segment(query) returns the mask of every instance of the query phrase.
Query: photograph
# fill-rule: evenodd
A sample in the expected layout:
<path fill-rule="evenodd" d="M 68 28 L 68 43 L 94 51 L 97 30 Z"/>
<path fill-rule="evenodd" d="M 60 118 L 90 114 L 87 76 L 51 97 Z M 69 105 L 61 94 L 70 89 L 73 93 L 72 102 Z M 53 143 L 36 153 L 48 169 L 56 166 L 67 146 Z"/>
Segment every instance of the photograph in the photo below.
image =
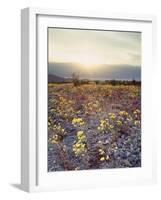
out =
<path fill-rule="evenodd" d="M 48 103 L 48 119 L 47 132 L 48 136 L 47 165 L 48 172 L 86 170 L 129 168 L 141 167 L 141 85 L 141 63 L 142 51 L 141 53 L 142 36 L 141 32 L 132 31 L 93 29 L 85 29 L 58 27 L 47 27 L 47 43 L 48 89 L 47 99 Z"/>

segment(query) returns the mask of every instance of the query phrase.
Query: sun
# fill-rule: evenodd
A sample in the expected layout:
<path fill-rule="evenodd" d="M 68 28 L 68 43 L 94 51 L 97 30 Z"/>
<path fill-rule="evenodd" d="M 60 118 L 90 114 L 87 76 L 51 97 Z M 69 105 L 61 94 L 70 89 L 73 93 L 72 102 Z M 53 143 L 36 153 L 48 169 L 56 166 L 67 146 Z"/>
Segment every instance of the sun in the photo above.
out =
<path fill-rule="evenodd" d="M 96 55 L 89 54 L 87 55 L 78 56 L 80 57 L 77 59 L 77 62 L 81 65 L 85 67 L 91 67 L 91 68 L 95 66 L 96 65 L 101 64 L 101 63 L 97 56 Z"/>

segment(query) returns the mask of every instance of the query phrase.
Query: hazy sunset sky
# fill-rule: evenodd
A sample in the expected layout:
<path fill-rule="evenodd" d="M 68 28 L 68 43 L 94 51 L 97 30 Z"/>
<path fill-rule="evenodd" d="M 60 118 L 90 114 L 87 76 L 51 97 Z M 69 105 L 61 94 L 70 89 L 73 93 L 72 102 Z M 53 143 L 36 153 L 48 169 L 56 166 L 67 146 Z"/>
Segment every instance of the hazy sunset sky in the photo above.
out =
<path fill-rule="evenodd" d="M 78 63 L 84 65 L 104 64 L 117 65 L 121 65 L 123 64 L 136 66 L 141 67 L 141 33 L 135 32 L 104 31 L 88 30 L 72 29 L 48 28 L 48 56 L 49 62 L 69 62 Z"/>

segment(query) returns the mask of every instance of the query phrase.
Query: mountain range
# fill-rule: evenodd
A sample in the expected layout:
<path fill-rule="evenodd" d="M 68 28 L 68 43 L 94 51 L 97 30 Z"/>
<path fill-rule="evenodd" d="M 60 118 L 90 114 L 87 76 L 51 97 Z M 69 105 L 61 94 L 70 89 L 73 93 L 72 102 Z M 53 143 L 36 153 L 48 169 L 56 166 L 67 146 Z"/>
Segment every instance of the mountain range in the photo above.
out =
<path fill-rule="evenodd" d="M 91 67 L 83 67 L 79 64 L 75 63 L 49 63 L 48 66 L 48 79 L 50 83 L 53 79 L 56 82 L 63 82 L 70 78 L 74 72 L 75 74 L 79 74 L 80 79 L 84 79 L 101 80 L 114 80 L 112 79 L 121 80 L 135 80 L 133 79 L 140 81 L 141 79 L 141 68 L 140 66 L 122 65 L 106 65 L 108 64 L 95 65 Z"/>

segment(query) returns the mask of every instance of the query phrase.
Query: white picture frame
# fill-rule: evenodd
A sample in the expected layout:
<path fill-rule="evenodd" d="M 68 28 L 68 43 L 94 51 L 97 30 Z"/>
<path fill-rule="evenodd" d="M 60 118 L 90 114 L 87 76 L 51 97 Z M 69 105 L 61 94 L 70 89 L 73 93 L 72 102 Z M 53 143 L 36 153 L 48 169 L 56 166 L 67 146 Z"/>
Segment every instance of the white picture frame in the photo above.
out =
<path fill-rule="evenodd" d="M 68 189 L 91 188 L 112 186 L 126 184 L 130 185 L 143 184 L 151 184 L 156 182 L 156 171 L 155 132 L 151 137 L 150 132 L 154 119 L 152 116 L 153 114 L 151 98 L 151 94 L 152 88 L 149 80 L 152 79 L 152 66 L 155 67 L 156 30 L 156 21 L 155 16 L 149 15 L 112 14 L 108 13 L 95 13 L 76 11 L 71 11 L 57 10 L 38 8 L 24 8 L 21 13 L 21 188 L 26 191 L 30 192 L 39 191 L 50 191 Z M 46 62 L 46 56 L 42 56 L 47 52 L 47 48 L 41 48 L 46 45 L 45 32 L 46 28 L 50 26 L 54 26 L 55 23 L 57 27 L 68 26 L 66 27 L 90 28 L 101 29 L 111 26 L 113 30 L 125 30 L 142 31 L 143 35 L 145 38 L 142 51 L 143 59 L 143 63 L 142 78 L 144 82 L 143 85 L 143 93 L 142 102 L 144 101 L 143 113 L 142 115 L 144 124 L 143 135 L 143 166 L 139 169 L 123 169 L 90 170 L 64 172 L 55 172 L 49 175 L 46 170 L 47 160 L 45 164 L 47 144 L 47 134 L 39 130 L 46 130 L 43 124 L 40 129 L 40 123 L 43 120 L 47 120 L 45 112 L 47 102 L 46 91 L 47 77 L 44 76 L 45 69 L 41 65 Z M 38 90 L 41 86 L 42 91 Z M 146 89 L 148 86 L 148 92 Z"/>

